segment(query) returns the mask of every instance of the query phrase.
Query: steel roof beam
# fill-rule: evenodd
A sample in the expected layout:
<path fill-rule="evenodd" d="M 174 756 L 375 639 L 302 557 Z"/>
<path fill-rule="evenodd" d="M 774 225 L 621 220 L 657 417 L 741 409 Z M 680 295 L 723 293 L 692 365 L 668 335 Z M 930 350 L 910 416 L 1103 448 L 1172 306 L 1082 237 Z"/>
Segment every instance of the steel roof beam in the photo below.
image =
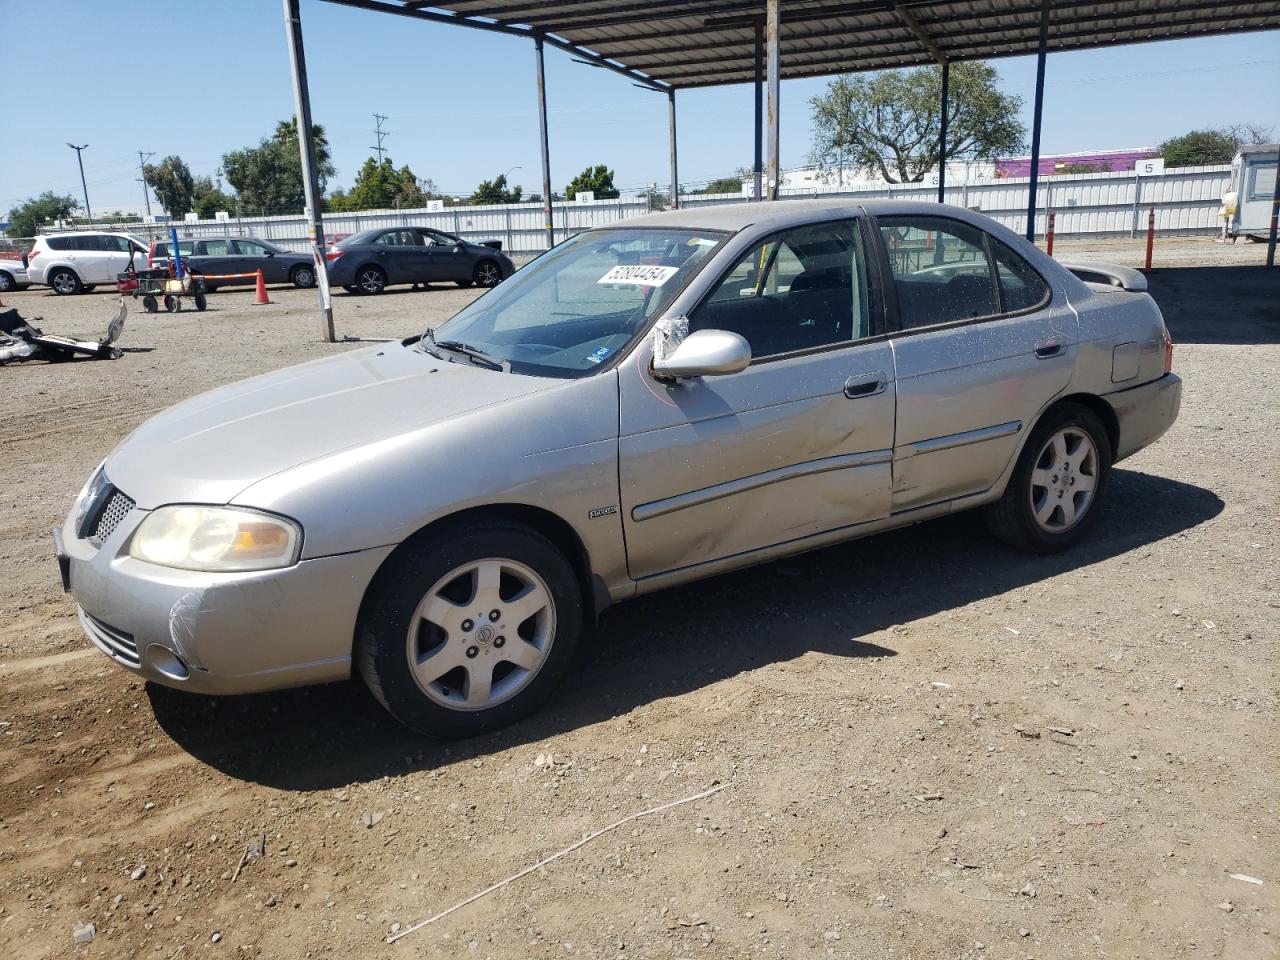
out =
<path fill-rule="evenodd" d="M 893 8 L 895 13 L 926 49 L 930 52 L 940 65 L 945 65 L 948 59 L 906 6 L 900 3 L 894 3 Z"/>

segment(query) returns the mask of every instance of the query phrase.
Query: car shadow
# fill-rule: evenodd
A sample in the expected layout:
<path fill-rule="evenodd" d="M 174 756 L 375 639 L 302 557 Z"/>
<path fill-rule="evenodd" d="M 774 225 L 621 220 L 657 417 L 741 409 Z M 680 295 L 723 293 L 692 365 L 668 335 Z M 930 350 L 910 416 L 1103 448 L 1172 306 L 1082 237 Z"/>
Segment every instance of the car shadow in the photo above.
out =
<path fill-rule="evenodd" d="M 844 544 L 654 594 L 605 611 L 581 664 L 540 712 L 512 727 L 465 741 L 443 743 L 419 737 L 391 720 L 359 681 L 242 697 L 204 697 L 150 684 L 146 690 L 160 727 L 191 755 L 230 776 L 288 791 L 332 788 L 473 758 L 606 720 L 662 698 L 674 697 L 763 666 L 817 652 L 846 660 L 830 668 L 856 671 L 861 658 L 896 656 L 896 651 L 864 639 L 868 635 L 1120 555 L 1201 524 L 1220 513 L 1224 505 L 1214 492 L 1179 481 L 1117 468 L 1097 525 L 1084 541 L 1065 553 L 1043 556 L 1015 552 L 997 543 L 972 512 Z"/>
<path fill-rule="evenodd" d="M 1159 268 L 1146 271 L 1149 292 L 1160 308 L 1175 343 L 1280 344 L 1280 269 L 1252 266 L 1205 266 L 1178 268 Z"/>

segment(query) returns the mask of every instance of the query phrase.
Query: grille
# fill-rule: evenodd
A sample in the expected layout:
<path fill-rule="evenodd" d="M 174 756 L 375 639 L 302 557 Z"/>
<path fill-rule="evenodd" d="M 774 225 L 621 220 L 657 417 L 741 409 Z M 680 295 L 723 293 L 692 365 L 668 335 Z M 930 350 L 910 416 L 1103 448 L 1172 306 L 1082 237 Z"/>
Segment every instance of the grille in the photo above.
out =
<path fill-rule="evenodd" d="M 132 635 L 108 625 L 81 609 L 80 614 L 82 624 L 92 641 L 105 653 L 117 660 L 136 667 L 140 662 L 136 643 Z"/>
<path fill-rule="evenodd" d="M 136 502 L 117 489 L 113 488 L 100 512 L 96 523 L 87 538 L 96 545 L 100 545 L 107 540 L 119 523 L 131 512 Z"/>

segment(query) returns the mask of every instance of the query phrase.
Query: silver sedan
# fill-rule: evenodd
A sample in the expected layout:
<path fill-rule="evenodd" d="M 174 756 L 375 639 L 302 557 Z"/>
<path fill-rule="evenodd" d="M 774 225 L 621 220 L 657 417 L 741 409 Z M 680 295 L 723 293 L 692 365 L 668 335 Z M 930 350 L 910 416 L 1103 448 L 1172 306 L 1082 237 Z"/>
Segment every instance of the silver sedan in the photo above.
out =
<path fill-rule="evenodd" d="M 653 215 L 576 235 L 486 293 L 434 332 L 277 371 L 193 398 L 144 423 L 95 470 L 56 537 L 62 574 L 90 640 L 117 663 L 154 682 L 208 694 L 239 693 L 343 679 L 356 672 L 400 721 L 435 736 L 466 736 L 521 718 L 553 691 L 602 608 L 653 590 L 973 507 L 983 509 L 996 536 L 1034 552 L 1066 549 L 1096 523 L 1112 465 L 1157 439 L 1178 416 L 1181 388 L 1166 327 L 1139 274 L 1104 264 L 1062 265 L 993 221 L 962 209 L 933 204 L 810 202 L 729 205 Z"/>

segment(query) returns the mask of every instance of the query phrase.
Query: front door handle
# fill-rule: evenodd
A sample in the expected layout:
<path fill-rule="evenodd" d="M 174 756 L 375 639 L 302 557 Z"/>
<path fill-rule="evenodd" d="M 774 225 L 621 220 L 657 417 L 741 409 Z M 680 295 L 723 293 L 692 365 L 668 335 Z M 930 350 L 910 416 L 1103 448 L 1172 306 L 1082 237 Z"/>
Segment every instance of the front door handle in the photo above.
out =
<path fill-rule="evenodd" d="M 876 395 L 884 391 L 887 385 L 887 379 L 883 372 L 875 372 L 854 375 L 849 377 L 844 384 L 844 395 L 851 399 L 861 398 Z"/>
<path fill-rule="evenodd" d="M 1061 354 L 1063 350 L 1063 345 L 1061 341 L 1056 339 L 1049 339 L 1040 341 L 1035 344 L 1034 351 L 1036 358 L 1045 359 L 1057 356 Z"/>

